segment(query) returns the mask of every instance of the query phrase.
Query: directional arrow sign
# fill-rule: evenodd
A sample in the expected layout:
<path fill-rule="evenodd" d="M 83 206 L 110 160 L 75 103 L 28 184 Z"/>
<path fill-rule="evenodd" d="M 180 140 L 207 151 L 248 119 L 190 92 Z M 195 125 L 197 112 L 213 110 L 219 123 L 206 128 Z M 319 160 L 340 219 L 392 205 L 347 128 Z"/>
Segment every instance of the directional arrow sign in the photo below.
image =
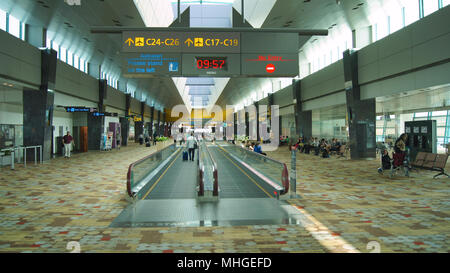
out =
<path fill-rule="evenodd" d="M 185 43 L 189 48 L 194 42 L 192 41 L 193 40 L 189 38 L 189 39 L 186 40 Z"/>
<path fill-rule="evenodd" d="M 134 40 L 130 38 L 129 38 L 124 42 L 128 44 L 128 46 L 131 46 L 131 44 L 134 44 Z"/>
<path fill-rule="evenodd" d="M 171 33 L 169 32 L 162 32 L 140 31 L 124 31 L 122 35 L 123 40 L 122 49 L 123 52 L 150 53 L 175 53 L 181 52 L 182 47 L 183 35 L 182 33 L 176 32 Z"/>

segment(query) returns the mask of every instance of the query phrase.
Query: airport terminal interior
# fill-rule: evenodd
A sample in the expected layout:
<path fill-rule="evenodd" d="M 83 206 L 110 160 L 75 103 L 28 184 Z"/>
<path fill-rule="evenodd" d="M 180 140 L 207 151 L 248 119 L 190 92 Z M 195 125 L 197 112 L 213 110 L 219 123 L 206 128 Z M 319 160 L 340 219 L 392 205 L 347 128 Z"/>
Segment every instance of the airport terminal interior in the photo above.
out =
<path fill-rule="evenodd" d="M 450 252 L 450 58 L 450 0 L 47 0 L 0 0 L 0 252 L 28 253 L 32 252 L 213 253 L 445 253 Z"/>

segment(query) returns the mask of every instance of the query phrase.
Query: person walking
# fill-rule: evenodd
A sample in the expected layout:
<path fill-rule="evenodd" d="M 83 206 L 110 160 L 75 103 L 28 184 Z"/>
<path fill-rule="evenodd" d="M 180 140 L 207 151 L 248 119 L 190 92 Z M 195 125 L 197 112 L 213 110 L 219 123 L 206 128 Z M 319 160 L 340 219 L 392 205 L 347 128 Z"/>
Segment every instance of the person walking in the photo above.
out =
<path fill-rule="evenodd" d="M 186 145 L 188 149 L 189 156 L 189 160 L 194 161 L 195 153 L 195 147 L 196 141 L 192 132 L 191 134 L 187 139 Z"/>
<path fill-rule="evenodd" d="M 65 158 L 70 158 L 70 152 L 72 147 L 73 137 L 71 136 L 69 131 L 67 131 L 67 134 L 63 137 L 64 151 Z"/>

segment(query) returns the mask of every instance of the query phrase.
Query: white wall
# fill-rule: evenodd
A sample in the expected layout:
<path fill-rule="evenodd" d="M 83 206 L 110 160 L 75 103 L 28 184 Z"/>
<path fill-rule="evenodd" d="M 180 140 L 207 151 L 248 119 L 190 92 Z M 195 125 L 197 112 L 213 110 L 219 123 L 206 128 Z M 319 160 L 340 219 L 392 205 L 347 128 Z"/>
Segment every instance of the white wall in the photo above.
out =
<path fill-rule="evenodd" d="M 4 31 L 0 31 L 0 75 L 4 75 L 15 80 L 25 82 L 31 87 L 36 87 L 40 85 L 41 81 L 41 72 L 40 68 L 41 62 L 41 54 L 38 49 Z"/>
<path fill-rule="evenodd" d="M 450 57 L 450 52 L 449 48 L 450 42 L 450 6 L 438 11 L 431 15 L 381 40 L 366 47 L 358 52 L 359 77 L 359 81 L 361 85 L 361 98 L 364 99 L 390 95 L 402 92 L 409 91 L 446 84 L 450 83 L 450 64 L 448 60 Z M 382 79 L 400 73 L 408 73 L 392 78 Z M 438 65 L 435 63 L 447 60 L 447 62 Z"/>
<path fill-rule="evenodd" d="M 0 124 L 19 125 L 23 125 L 23 105 L 18 105 L 0 102 Z"/>

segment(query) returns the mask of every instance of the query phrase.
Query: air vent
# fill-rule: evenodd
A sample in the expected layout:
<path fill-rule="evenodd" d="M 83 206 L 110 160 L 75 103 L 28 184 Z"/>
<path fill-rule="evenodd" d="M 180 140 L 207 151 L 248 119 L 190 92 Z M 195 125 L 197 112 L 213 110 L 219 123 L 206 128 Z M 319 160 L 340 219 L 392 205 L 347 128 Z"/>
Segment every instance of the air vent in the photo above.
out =
<path fill-rule="evenodd" d="M 129 15 L 125 15 L 125 18 L 132 20 L 134 19 L 134 17 Z"/>

